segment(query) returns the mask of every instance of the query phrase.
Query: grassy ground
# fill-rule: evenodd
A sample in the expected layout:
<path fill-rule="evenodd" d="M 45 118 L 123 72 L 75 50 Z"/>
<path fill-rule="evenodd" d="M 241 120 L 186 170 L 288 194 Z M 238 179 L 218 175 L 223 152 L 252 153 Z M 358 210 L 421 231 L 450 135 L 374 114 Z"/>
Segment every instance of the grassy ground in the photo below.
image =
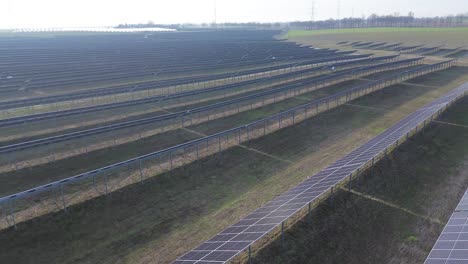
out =
<path fill-rule="evenodd" d="M 161 127 L 161 123 L 154 123 L 141 126 L 114 131 L 94 136 L 71 140 L 44 146 L 40 146 L 33 149 L 15 152 L 0 158 L 0 164 L 21 163 L 29 162 L 35 159 L 58 153 L 59 157 L 63 152 L 69 152 L 70 149 L 74 150 L 118 139 L 123 139 L 143 133 L 146 131 L 157 130 Z M 215 123 L 222 123 L 222 127 L 225 129 L 250 122 L 260 118 L 269 116 L 292 107 L 303 104 L 305 100 L 311 100 L 320 98 L 340 91 L 347 88 L 354 87 L 360 84 L 364 84 L 368 80 L 359 80 L 357 81 L 349 81 L 323 89 L 299 96 L 295 98 L 288 99 L 282 102 L 269 106 L 263 107 L 257 110 L 247 112 L 246 114 L 240 114 L 228 119 L 224 118 L 218 121 L 209 122 L 208 127 Z M 218 102 L 243 96 L 244 95 L 237 95 L 227 98 L 208 101 L 190 106 L 191 108 Z M 401 70 L 386 71 L 368 76 L 365 79 L 375 79 L 384 77 Z M 29 140 L 33 140 L 40 137 L 31 137 L 18 140 L 13 140 L 0 143 L 0 145 L 7 145 Z M 172 112 L 184 110 L 187 107 L 181 107 L 168 110 Z M 196 131 L 206 134 L 223 131 L 219 129 L 216 131 Z M 148 153 L 148 148 L 143 148 L 139 154 Z M 57 132 L 55 133 L 50 133 L 46 136 L 52 136 L 62 134 Z M 12 133 L 19 128 L 15 128 L 5 133 Z M 149 139 L 152 141 L 159 136 L 153 136 Z M 73 132 L 79 129 L 76 128 L 66 132 Z M 247 92 L 244 96 L 250 94 L 255 92 Z M 145 117 L 152 116 L 148 114 L 140 117 Z M 91 128 L 96 127 L 96 125 L 86 127 Z M 32 163 L 29 167 L 38 163 Z M 408 67 L 404 69 L 409 69 L 413 67 Z M 235 123 L 233 120 L 239 120 Z"/>
<path fill-rule="evenodd" d="M 270 89 L 272 86 L 282 84 L 280 83 L 263 82 L 263 85 L 251 85 L 243 87 L 239 87 L 235 91 L 211 93 L 201 96 L 193 98 L 185 98 L 181 100 L 175 100 L 168 103 L 161 103 L 143 104 L 117 109 L 96 112 L 84 114 L 71 118 L 68 117 L 44 121 L 37 123 L 22 124 L 5 128 L 0 131 L 0 136 L 4 136 L 0 145 L 8 145 L 17 142 L 32 140 L 41 137 L 45 137 L 72 132 L 84 129 L 88 129 L 101 126 L 143 118 L 152 117 L 165 114 L 169 112 L 177 112 L 234 99 L 253 94 Z M 27 136 L 31 131 L 35 132 L 34 136 Z"/>
<path fill-rule="evenodd" d="M 77 91 L 82 91 L 91 89 L 104 88 L 121 85 L 136 84 L 149 81 L 160 81 L 164 80 L 195 76 L 214 75 L 218 74 L 233 73 L 240 71 L 259 69 L 272 66 L 278 66 L 293 63 L 299 63 L 309 60 L 303 59 L 297 59 L 274 62 L 269 62 L 253 65 L 249 65 L 227 68 L 213 69 L 209 71 L 204 70 L 190 71 L 182 73 L 175 73 L 161 74 L 156 76 L 150 75 L 139 77 L 127 77 L 114 80 L 98 81 L 72 85 L 65 85 L 58 87 L 36 89 L 30 90 L 16 91 L 2 94 L 0 101 L 9 101 L 15 99 L 23 99 L 56 95 L 61 95 Z M 149 90 L 145 91 L 139 91 L 117 95 L 102 96 L 88 99 L 82 99 L 79 104 L 87 103 L 89 105 L 95 104 L 98 101 L 103 102 L 120 101 L 144 97 L 151 91 L 151 94 L 156 95 L 156 90 Z M 67 102 L 58 103 L 36 106 L 34 109 L 35 112 L 45 112 L 60 109 L 74 108 L 73 103 Z M 23 108 L 8 112 L 8 116 L 13 116 L 26 114 L 30 114 L 32 110 L 28 108 Z M 211 86 L 216 82 L 220 84 L 220 80 L 213 80 L 205 83 L 207 87 Z M 187 89 L 190 85 L 178 86 L 178 89 L 183 88 Z"/>
<path fill-rule="evenodd" d="M 361 79 L 372 80 L 378 80 L 389 76 L 395 74 L 399 72 L 401 72 L 401 70 L 390 70 L 392 71 L 381 72 L 377 73 L 367 76 L 361 78 Z M 405 68 L 405 70 L 409 70 L 417 68 L 423 66 L 421 65 L 414 65 L 416 66 L 412 66 Z"/>
<path fill-rule="evenodd" d="M 0 181 L 0 196 L 27 189 L 56 180 L 101 167 L 137 156 L 152 152 L 195 139 L 201 137 L 198 134 L 189 132 L 184 129 L 177 129 L 129 143 L 83 154 L 61 160 L 8 173 L 1 174 Z M 293 97 L 278 103 L 269 105 L 223 118 L 188 127 L 188 129 L 207 135 L 245 124 L 261 118 L 267 117 L 293 107 L 304 104 L 306 100 Z M 317 99 L 347 89 L 351 86 L 367 82 L 363 81 L 349 81 L 344 83 L 325 88 L 302 95 L 309 100 Z M 31 154 L 25 151 L 21 154 L 24 158 L 26 154 L 38 156 L 43 155 L 49 151 L 56 151 L 60 149 L 71 149 L 76 148 L 81 143 L 86 145 L 90 138 L 70 142 L 42 147 L 40 152 L 33 149 Z M 3 157 L 1 162 L 7 162 L 7 157 Z M 97 140 L 101 137 L 92 137 L 91 140 Z M 75 166 L 75 164 L 80 164 L 80 166 Z"/>
<path fill-rule="evenodd" d="M 86 153 L 41 165 L 31 167 L 1 174 L 0 181 L 0 195 L 6 195 L 21 191 L 56 180 L 61 179 L 127 159 L 159 150 L 171 146 L 199 138 L 199 134 L 191 133 L 183 129 L 178 129 L 125 144 Z M 284 101 L 224 118 L 188 127 L 192 131 L 205 135 L 212 134 L 266 117 L 296 106 L 304 104 L 308 100 L 314 100 L 366 82 L 364 81 L 350 81 L 343 83 L 284 100 Z M 392 90 L 402 91 L 397 95 L 401 101 L 413 99 L 427 91 L 426 87 L 414 87 L 408 91 L 408 87 L 404 85 L 395 85 L 375 94 L 393 94 Z M 87 144 L 87 138 L 69 142 L 42 147 L 40 153 L 35 150 L 23 151 L 21 155 L 24 159 L 30 155 L 43 155 L 49 151 L 57 151 L 61 149 L 73 149 L 82 144 Z M 445 74 L 449 79 L 458 80 L 468 70 L 464 68 L 454 68 L 442 72 L 438 75 L 443 81 Z M 8 162 L 8 157 L 2 157 L 2 162 Z M 91 137 L 92 140 L 104 139 L 101 137 Z M 365 97 L 372 101 L 373 95 Z M 428 90 L 436 90 L 432 87 Z M 388 108 L 397 107 L 392 105 Z"/>
<path fill-rule="evenodd" d="M 397 33 L 406 32 L 419 33 L 423 32 L 425 33 L 448 32 L 457 32 L 461 33 L 468 32 L 468 28 L 426 28 L 394 27 L 383 27 L 379 28 L 356 28 L 338 29 L 316 30 L 294 30 L 287 33 L 287 37 L 293 37 L 314 35 L 337 34 L 345 34 L 368 33 Z"/>
<path fill-rule="evenodd" d="M 0 140 L 3 142 L 14 139 L 28 136 L 46 134 L 48 133 L 73 129 L 82 126 L 88 126 L 110 122 L 124 121 L 130 118 L 141 118 L 157 114 L 161 107 L 165 108 L 173 112 L 179 109 L 185 109 L 192 104 L 192 107 L 222 101 L 227 99 L 221 99 L 215 100 L 215 98 L 225 97 L 234 98 L 242 96 L 241 93 L 244 93 L 245 95 L 267 89 L 272 86 L 290 82 L 291 80 L 282 79 L 280 82 L 264 81 L 262 83 L 240 86 L 233 90 L 213 92 L 193 97 L 154 103 L 141 104 L 109 110 L 87 113 L 71 118 L 67 117 L 44 121 L 39 123 L 31 123 L 5 128 L 0 131 Z M 76 104 L 72 108 L 84 106 L 81 104 Z M 175 109 L 169 109 L 181 105 L 185 105 L 185 107 L 179 107 Z M 216 87 L 224 83 L 217 81 Z M 190 88 L 192 91 L 196 87 L 202 87 L 198 85 Z M 199 101 L 206 101 L 201 104 L 194 104 Z M 228 83 L 234 83 L 232 80 Z M 235 97 L 234 94 L 240 94 Z M 212 82 L 209 86 L 213 86 Z"/>
<path fill-rule="evenodd" d="M 333 44 L 343 41 L 354 41 L 399 43 L 412 44 L 425 44 L 431 46 L 446 45 L 447 47 L 454 48 L 467 45 L 468 33 L 468 28 L 365 28 L 363 29 L 352 29 L 330 30 L 304 31 L 289 31 L 286 37 L 294 41 L 305 42 L 320 44 L 326 43 Z"/>
<path fill-rule="evenodd" d="M 6 230 L 0 232 L 0 263 L 167 263 L 240 218 L 279 194 L 285 191 L 366 141 L 409 113 L 456 86 L 460 79 L 453 80 L 449 75 L 444 86 L 437 87 L 405 85 L 389 88 L 328 112 L 248 143 L 245 147 L 236 147 L 217 155 L 177 169 L 146 181 L 144 185 L 129 186 L 107 197 L 103 197 L 72 207 L 67 215 L 62 212 L 41 217 L 19 225 L 18 231 Z M 389 108 L 379 109 L 383 104 L 387 104 Z"/>
<path fill-rule="evenodd" d="M 436 123 L 423 133 L 418 135 L 403 145 L 391 156 L 377 164 L 373 174 L 368 172 L 353 182 L 353 193 L 343 190 L 335 196 L 333 206 L 324 203 L 314 210 L 309 218 L 303 219 L 286 232 L 286 238 L 284 246 L 279 239 L 259 252 L 252 263 L 422 263 L 429 252 L 447 220 L 464 192 L 468 183 L 468 127 L 459 127 Z M 468 125 L 468 99 L 467 97 L 439 119 L 447 122 Z"/>
<path fill-rule="evenodd" d="M 445 49 L 453 49 L 461 47 L 466 47 L 462 51 L 449 57 L 458 57 L 460 65 L 468 66 L 468 58 L 466 54 L 468 34 L 468 28 L 367 28 L 365 29 L 322 30 L 315 31 L 301 30 L 288 32 L 285 37 L 292 41 L 306 45 L 310 45 L 322 48 L 331 48 L 349 50 L 358 50 L 363 53 L 373 52 L 377 55 L 385 55 L 398 54 L 393 51 L 360 49 L 355 47 L 338 45 L 336 44 L 343 41 L 355 42 L 357 41 L 392 44 L 401 43 L 406 46 L 419 45 L 423 45 L 426 47 L 432 47 L 441 46 Z M 426 61 L 436 62 L 449 59 L 448 57 L 432 56 L 427 56 Z M 418 55 L 412 54 L 402 56 L 406 57 L 413 57 Z"/>

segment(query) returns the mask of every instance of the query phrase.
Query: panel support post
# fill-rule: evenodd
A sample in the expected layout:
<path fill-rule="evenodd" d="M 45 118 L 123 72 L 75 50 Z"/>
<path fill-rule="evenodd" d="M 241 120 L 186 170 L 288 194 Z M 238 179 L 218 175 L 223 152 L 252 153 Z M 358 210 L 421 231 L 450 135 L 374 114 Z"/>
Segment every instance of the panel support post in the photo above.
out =
<path fill-rule="evenodd" d="M 252 263 L 251 254 L 251 245 L 249 245 L 248 250 L 248 263 L 251 264 Z"/>
<path fill-rule="evenodd" d="M 65 198 L 63 190 L 63 184 L 60 184 L 60 191 L 62 202 L 63 208 L 65 212 L 67 212 L 67 208 L 65 200 Z"/>
<path fill-rule="evenodd" d="M 10 213 L 13 226 L 16 231 L 17 229 L 17 228 L 15 216 L 14 201 L 16 200 L 11 200 L 10 203 Z"/>
<path fill-rule="evenodd" d="M 349 175 L 348 186 L 348 191 L 351 191 L 351 186 L 352 174 Z"/>
<path fill-rule="evenodd" d="M 142 166 L 142 162 L 140 159 L 139 164 L 140 180 L 141 184 L 142 183 L 144 178 L 144 174 Z"/>
<path fill-rule="evenodd" d="M 172 152 L 170 152 L 170 153 L 170 167 L 171 171 L 173 167 Z"/>
<path fill-rule="evenodd" d="M 96 191 L 98 191 L 96 183 L 96 177 L 97 176 L 93 175 L 93 186 L 95 187 Z"/>
<path fill-rule="evenodd" d="M 105 190 L 106 196 L 108 193 L 108 176 L 109 175 L 105 174 Z"/>
<path fill-rule="evenodd" d="M 284 220 L 281 224 L 281 243 L 284 248 Z"/>

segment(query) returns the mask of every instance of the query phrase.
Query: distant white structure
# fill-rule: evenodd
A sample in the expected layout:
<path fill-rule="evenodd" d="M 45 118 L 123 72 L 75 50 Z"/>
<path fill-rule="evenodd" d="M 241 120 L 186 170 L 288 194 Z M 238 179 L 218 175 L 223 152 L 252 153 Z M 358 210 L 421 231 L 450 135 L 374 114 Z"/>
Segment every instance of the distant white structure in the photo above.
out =
<path fill-rule="evenodd" d="M 35 32 L 95 32 L 118 33 L 122 33 L 145 32 L 162 32 L 177 31 L 173 29 L 157 28 L 107 28 L 103 27 L 97 28 L 81 27 L 75 28 L 77 27 L 68 28 L 64 27 L 62 28 L 35 28 L 19 29 L 15 29 L 12 31 L 16 33 Z"/>

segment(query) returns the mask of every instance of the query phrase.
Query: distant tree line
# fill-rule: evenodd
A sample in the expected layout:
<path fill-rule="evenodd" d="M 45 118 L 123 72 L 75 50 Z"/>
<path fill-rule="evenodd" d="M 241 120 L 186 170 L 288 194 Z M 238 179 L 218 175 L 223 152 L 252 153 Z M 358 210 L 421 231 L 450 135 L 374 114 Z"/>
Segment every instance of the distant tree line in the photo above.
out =
<path fill-rule="evenodd" d="M 468 14 L 442 17 L 438 17 L 416 18 L 411 11 L 407 16 L 395 15 L 388 15 L 380 16 L 373 14 L 366 18 L 346 18 L 338 20 L 331 19 L 323 21 L 298 21 L 289 23 L 289 27 L 297 29 L 325 29 L 348 28 L 361 28 L 384 27 L 468 27 Z"/>
<path fill-rule="evenodd" d="M 154 22 L 150 21 L 146 22 L 148 23 L 132 24 L 119 24 L 116 28 L 124 29 L 127 28 L 159 28 L 176 29 L 180 28 L 180 24 L 155 24 Z"/>
<path fill-rule="evenodd" d="M 156 27 L 182 30 L 187 30 L 197 28 L 235 28 L 258 29 L 303 29 L 310 30 L 327 29 L 350 28 L 394 27 L 468 27 L 468 13 L 457 15 L 441 17 L 430 17 L 416 18 L 411 11 L 408 15 L 404 16 L 398 14 L 381 16 L 373 14 L 368 17 L 356 18 L 331 19 L 319 21 L 303 21 L 287 22 L 265 23 L 258 23 L 254 22 L 246 23 L 215 23 L 193 24 L 156 24 L 151 21 L 141 24 L 122 24 L 117 26 L 117 28 L 149 28 Z"/>
<path fill-rule="evenodd" d="M 183 29 L 187 30 L 192 29 L 201 29 L 224 28 L 238 28 L 255 29 L 260 28 L 264 29 L 266 28 L 277 29 L 285 27 L 285 23 L 259 23 L 255 22 L 241 23 L 211 23 L 193 24 L 189 23 L 181 24 L 156 24 L 151 21 L 147 23 L 135 24 L 120 24 L 115 28 L 160 28 L 175 29 L 179 30 Z"/>

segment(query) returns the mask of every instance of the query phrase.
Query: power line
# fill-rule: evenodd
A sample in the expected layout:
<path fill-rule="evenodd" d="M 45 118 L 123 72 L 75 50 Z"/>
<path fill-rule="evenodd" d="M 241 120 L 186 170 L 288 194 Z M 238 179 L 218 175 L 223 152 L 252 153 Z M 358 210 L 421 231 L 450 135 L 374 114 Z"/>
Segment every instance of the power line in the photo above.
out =
<path fill-rule="evenodd" d="M 337 13 L 338 27 L 341 28 L 340 12 L 340 8 L 341 2 L 342 1 L 338 0 L 337 5 Z"/>
<path fill-rule="evenodd" d="M 311 16 L 311 22 L 315 21 L 315 1 L 312 1 Z"/>
<path fill-rule="evenodd" d="M 214 0 L 214 24 L 216 27 L 217 21 L 217 0 Z"/>

